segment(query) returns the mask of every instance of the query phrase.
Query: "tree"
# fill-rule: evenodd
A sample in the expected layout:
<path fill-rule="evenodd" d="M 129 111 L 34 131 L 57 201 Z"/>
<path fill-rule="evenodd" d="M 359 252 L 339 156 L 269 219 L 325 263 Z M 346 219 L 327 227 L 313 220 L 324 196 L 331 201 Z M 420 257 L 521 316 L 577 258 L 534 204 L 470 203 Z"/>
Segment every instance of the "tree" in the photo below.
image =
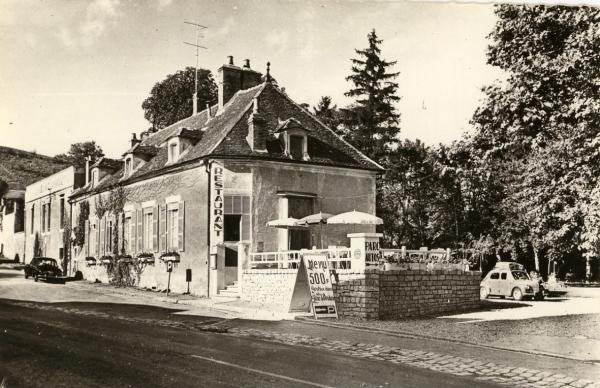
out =
<path fill-rule="evenodd" d="M 81 142 L 75 143 L 71 145 L 69 150 L 66 154 L 62 154 L 56 155 L 56 159 L 67 162 L 76 167 L 79 168 L 85 167 L 86 157 L 90 157 L 92 162 L 94 162 L 98 159 L 104 156 L 104 153 L 100 146 L 97 145 L 95 141 L 87 141 L 85 142 Z"/>
<path fill-rule="evenodd" d="M 401 99 L 397 94 L 398 84 L 393 81 L 399 73 L 389 72 L 389 68 L 395 65 L 396 61 L 388 62 L 381 58 L 381 51 L 380 47 L 382 40 L 377 37 L 374 29 L 368 35 L 368 48 L 355 51 L 359 58 L 352 59 L 352 74 L 345 79 L 354 85 L 345 95 L 356 98 L 355 103 L 345 110 L 345 123 L 348 140 L 367 155 L 377 161 L 398 142 L 400 116 L 394 105 Z"/>
<path fill-rule="evenodd" d="M 506 71 L 507 80 L 485 88 L 486 99 L 483 105 L 476 111 L 472 121 L 476 130 L 471 140 L 473 152 L 481 168 L 480 176 L 490 176 L 495 186 L 500 188 L 496 205 L 500 213 L 492 224 L 498 245 L 513 245 L 514 249 L 526 247 L 536 258 L 536 266 L 540 267 L 538 252 L 552 259 L 578 258 L 584 250 L 595 249 L 598 233 L 594 220 L 596 212 L 591 204 L 600 168 L 597 146 L 600 136 L 600 53 L 597 49 L 600 44 L 599 28 L 600 10 L 588 7 L 502 5 L 496 7 L 497 23 L 490 37 L 492 43 L 488 50 L 488 63 Z"/>
<path fill-rule="evenodd" d="M 337 105 L 333 105 L 331 97 L 327 96 L 322 96 L 317 105 L 313 107 L 313 111 L 315 116 L 322 122 L 330 128 L 337 132 L 338 132 L 338 127 L 340 123 L 340 114 L 337 108 Z"/>
<path fill-rule="evenodd" d="M 196 68 L 187 66 L 184 70 L 180 70 L 173 74 L 168 75 L 165 79 L 155 84 L 150 92 L 150 96 L 143 101 L 142 106 L 144 112 L 144 116 L 151 124 L 151 131 L 161 129 L 192 115 L 193 111 L 193 96 L 195 88 L 195 78 Z M 207 104 L 212 105 L 217 102 L 217 87 L 210 71 L 203 69 L 198 69 L 198 111 L 202 111 Z"/>

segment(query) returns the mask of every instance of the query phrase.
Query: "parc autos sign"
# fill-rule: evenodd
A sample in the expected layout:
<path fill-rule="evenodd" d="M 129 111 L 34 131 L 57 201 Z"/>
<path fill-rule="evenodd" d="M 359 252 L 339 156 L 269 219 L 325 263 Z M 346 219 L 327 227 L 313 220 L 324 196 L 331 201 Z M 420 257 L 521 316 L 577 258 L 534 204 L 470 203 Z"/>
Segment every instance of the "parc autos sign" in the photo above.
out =
<path fill-rule="evenodd" d="M 303 264 L 306 270 L 313 311 L 315 318 L 338 318 L 337 312 L 328 264 L 327 255 L 319 254 L 305 254 L 303 257 Z"/>

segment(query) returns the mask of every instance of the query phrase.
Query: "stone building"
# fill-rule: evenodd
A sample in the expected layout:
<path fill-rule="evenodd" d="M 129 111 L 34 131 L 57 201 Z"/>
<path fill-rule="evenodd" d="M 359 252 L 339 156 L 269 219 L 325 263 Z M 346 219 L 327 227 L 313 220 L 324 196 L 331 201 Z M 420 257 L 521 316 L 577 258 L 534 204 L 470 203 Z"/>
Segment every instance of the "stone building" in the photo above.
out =
<path fill-rule="evenodd" d="M 0 259 L 6 259 L 23 261 L 25 250 L 25 214 L 24 207 L 26 186 L 67 167 L 68 164 L 51 157 L 12 148 L 0 146 Z"/>
<path fill-rule="evenodd" d="M 170 290 L 177 292 L 186 291 L 189 282 L 190 292 L 197 295 L 213 296 L 227 285 L 236 282 L 243 253 L 308 248 L 317 244 L 317 237 L 312 230 L 289 230 L 266 227 L 269 220 L 291 217 L 300 218 L 320 211 L 334 214 L 355 210 L 375 214 L 375 176 L 382 171 L 381 167 L 339 137 L 334 132 L 288 97 L 267 71 L 265 76 L 251 68 L 248 60 L 243 67 L 234 66 L 232 57 L 220 68 L 218 74 L 219 91 L 217 104 L 157 132 L 139 139 L 134 135 L 121 161 L 101 160 L 91 167 L 90 178 L 84 187 L 74 192 L 71 197 L 74 208 L 74 224 L 85 225 L 85 242 L 75 250 L 76 266 L 89 279 L 108 280 L 106 268 L 118 256 L 147 257 L 147 263 L 140 275 L 139 286 L 165 289 L 170 276 Z M 347 232 L 373 232 L 374 226 L 339 227 L 327 226 L 323 237 L 324 245 L 348 245 Z M 89 218 L 80 222 L 78 213 L 81 206 L 90 208 Z M 169 277 L 166 261 L 173 269 Z"/>
<path fill-rule="evenodd" d="M 71 213 L 70 206 L 68 199 L 73 190 L 83 186 L 85 179 L 83 170 L 79 171 L 72 166 L 31 184 L 26 187 L 25 198 L 25 232 L 24 236 L 25 254 L 25 261 L 29 262 L 35 255 L 34 246 L 37 237 L 41 256 L 54 258 L 60 263 L 70 247 L 65 245 L 64 233 L 70 233 L 69 229 Z"/>

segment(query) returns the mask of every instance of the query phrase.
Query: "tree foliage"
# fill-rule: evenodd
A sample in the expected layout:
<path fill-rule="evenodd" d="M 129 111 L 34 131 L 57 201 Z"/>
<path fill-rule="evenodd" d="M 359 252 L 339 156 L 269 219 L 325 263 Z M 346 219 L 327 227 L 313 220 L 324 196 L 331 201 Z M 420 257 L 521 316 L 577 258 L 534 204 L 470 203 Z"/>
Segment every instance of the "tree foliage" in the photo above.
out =
<path fill-rule="evenodd" d="M 80 142 L 72 144 L 68 152 L 62 154 L 56 155 L 56 159 L 67 162 L 76 167 L 81 168 L 85 166 L 86 161 L 86 157 L 90 157 L 92 162 L 94 162 L 98 159 L 104 156 L 104 153 L 100 146 L 97 145 L 95 141 L 88 141 L 84 142 Z"/>
<path fill-rule="evenodd" d="M 355 98 L 355 102 L 350 107 L 343 109 L 344 133 L 347 140 L 360 149 L 371 158 L 379 159 L 398 142 L 400 117 L 394 105 L 401 99 L 397 94 L 398 85 L 394 80 L 399 73 L 390 72 L 390 68 L 395 65 L 396 61 L 388 62 L 382 58 L 380 46 L 382 42 L 376 34 L 374 29 L 368 35 L 368 48 L 355 51 L 359 58 L 352 59 L 352 73 L 345 79 L 351 82 L 352 88 L 344 95 Z"/>
<path fill-rule="evenodd" d="M 143 101 L 142 106 L 145 119 L 149 121 L 151 125 L 150 130 L 154 131 L 168 126 L 193 114 L 193 97 L 195 86 L 195 78 L 196 68 L 187 66 L 184 70 L 180 70 L 173 74 L 168 75 L 165 79 L 155 84 L 150 92 L 150 96 Z M 212 105 L 216 103 L 217 99 L 217 87 L 210 71 L 203 69 L 198 69 L 198 111 L 202 111 L 207 104 Z"/>

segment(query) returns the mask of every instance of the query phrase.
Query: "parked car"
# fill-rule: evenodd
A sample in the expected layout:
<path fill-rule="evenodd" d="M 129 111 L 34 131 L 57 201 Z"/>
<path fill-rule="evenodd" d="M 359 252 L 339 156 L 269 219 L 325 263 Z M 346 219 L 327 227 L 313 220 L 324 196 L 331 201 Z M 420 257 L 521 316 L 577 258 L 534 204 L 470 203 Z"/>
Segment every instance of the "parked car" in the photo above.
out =
<path fill-rule="evenodd" d="M 549 297 L 556 297 L 563 296 L 567 294 L 567 287 L 564 282 L 558 281 L 555 274 L 550 274 L 546 283 L 542 283 L 543 290 L 545 295 Z"/>
<path fill-rule="evenodd" d="M 61 283 L 65 283 L 65 279 L 60 268 L 59 268 L 55 259 L 46 257 L 34 257 L 29 264 L 26 265 L 24 270 L 25 278 L 33 277 L 35 281 L 41 280 L 50 281 L 56 281 Z"/>
<path fill-rule="evenodd" d="M 531 279 L 521 264 L 510 262 L 498 262 L 494 268 L 487 274 L 480 284 L 480 295 L 483 300 L 489 296 L 512 297 L 518 301 L 527 298 L 533 298 L 537 300 L 543 300 L 544 296 L 543 290 L 538 281 Z"/>

